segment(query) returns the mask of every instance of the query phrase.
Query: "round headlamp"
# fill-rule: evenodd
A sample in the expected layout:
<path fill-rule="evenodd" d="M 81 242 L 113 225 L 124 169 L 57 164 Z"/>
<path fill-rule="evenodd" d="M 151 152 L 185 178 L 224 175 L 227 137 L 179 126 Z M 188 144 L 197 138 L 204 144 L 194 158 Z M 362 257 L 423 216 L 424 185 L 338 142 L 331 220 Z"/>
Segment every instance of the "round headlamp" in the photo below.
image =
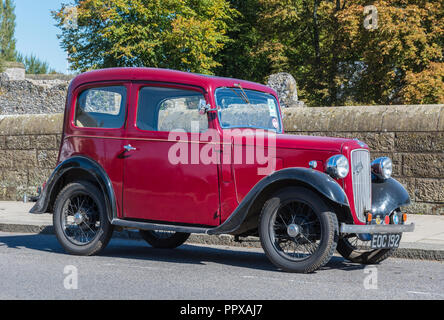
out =
<path fill-rule="evenodd" d="M 378 158 L 373 161 L 371 166 L 373 174 L 374 174 L 379 178 L 384 180 L 390 178 L 392 174 L 393 165 L 391 159 L 387 157 L 380 157 L 382 158 Z"/>
<path fill-rule="evenodd" d="M 334 178 L 344 178 L 348 175 L 349 171 L 349 163 L 347 159 L 344 155 L 335 155 L 328 159 L 327 163 L 326 164 L 326 172 L 331 176 Z"/>

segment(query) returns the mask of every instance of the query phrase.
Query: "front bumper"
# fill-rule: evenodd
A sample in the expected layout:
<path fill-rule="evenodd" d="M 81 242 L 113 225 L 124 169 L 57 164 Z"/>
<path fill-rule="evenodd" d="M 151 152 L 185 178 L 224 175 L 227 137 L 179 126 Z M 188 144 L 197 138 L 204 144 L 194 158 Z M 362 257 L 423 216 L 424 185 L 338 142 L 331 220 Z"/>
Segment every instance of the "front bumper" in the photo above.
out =
<path fill-rule="evenodd" d="M 409 224 L 405 225 L 396 225 L 392 224 L 388 225 L 350 225 L 342 223 L 340 227 L 340 233 L 347 234 L 375 234 L 390 233 L 394 233 L 413 232 L 415 227 L 414 223 Z"/>

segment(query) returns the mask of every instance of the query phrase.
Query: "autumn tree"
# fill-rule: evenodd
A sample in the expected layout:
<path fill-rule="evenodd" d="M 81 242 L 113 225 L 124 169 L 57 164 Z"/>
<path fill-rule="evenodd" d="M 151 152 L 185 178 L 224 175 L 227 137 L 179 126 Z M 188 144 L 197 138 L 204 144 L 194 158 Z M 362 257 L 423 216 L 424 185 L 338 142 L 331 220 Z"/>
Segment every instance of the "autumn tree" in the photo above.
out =
<path fill-rule="evenodd" d="M 336 15 L 339 22 L 337 33 L 344 35 L 341 44 L 341 51 L 355 51 L 359 53 L 360 68 L 353 69 L 358 78 L 353 85 L 353 99 L 365 103 L 391 104 L 398 103 L 408 104 L 413 103 L 444 103 L 444 64 L 443 55 L 444 33 L 444 3 L 439 0 L 377 0 L 372 3 L 377 10 L 378 20 L 377 29 L 366 30 L 361 22 L 363 15 L 363 9 L 368 1 L 355 1 Z M 345 78 L 339 84 L 349 80 Z"/>
<path fill-rule="evenodd" d="M 233 39 L 232 48 L 242 48 L 238 51 L 231 50 L 232 57 L 224 61 L 242 61 L 248 58 L 247 65 L 255 66 L 254 62 L 260 61 L 251 72 L 240 67 L 235 68 L 239 77 L 265 82 L 267 73 L 284 71 L 289 72 L 297 79 L 300 98 L 312 106 L 334 105 L 417 103 L 443 103 L 443 16 L 444 8 L 441 0 L 406 0 L 348 1 L 344 0 L 250 0 L 257 11 L 246 20 L 251 26 L 244 26 Z M 378 23 L 376 28 L 365 28 L 364 21 L 370 13 L 364 14 L 364 8 L 369 5 L 374 5 Z M 228 68 L 220 69 L 231 75 L 236 74 Z M 245 43 L 249 43 L 247 51 L 243 50 Z"/>
<path fill-rule="evenodd" d="M 64 5 L 61 9 L 53 13 L 58 25 L 62 32 L 60 36 L 62 47 L 68 52 L 72 70 L 84 71 L 91 69 L 122 66 L 139 66 L 168 68 L 203 73 L 210 73 L 219 63 L 213 58 L 223 47 L 228 40 L 227 34 L 227 26 L 235 12 L 225 0 L 173 0 L 157 1 L 135 0 L 75 0 L 75 10 L 71 10 Z M 70 18 L 75 20 L 74 23 L 66 23 Z"/>

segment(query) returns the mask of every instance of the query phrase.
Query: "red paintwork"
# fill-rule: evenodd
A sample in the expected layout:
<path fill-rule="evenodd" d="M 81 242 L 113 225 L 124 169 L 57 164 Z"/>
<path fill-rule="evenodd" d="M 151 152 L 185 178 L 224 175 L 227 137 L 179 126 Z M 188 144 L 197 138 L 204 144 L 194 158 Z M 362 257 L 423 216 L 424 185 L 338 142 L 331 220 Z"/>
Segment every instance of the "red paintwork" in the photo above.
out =
<path fill-rule="evenodd" d="M 168 133 L 142 131 L 136 127 L 136 121 L 138 93 L 140 86 L 155 85 L 188 87 L 202 92 L 209 103 L 215 107 L 214 92 L 217 87 L 232 87 L 239 82 L 246 89 L 262 91 L 277 96 L 271 88 L 259 84 L 241 80 L 206 76 L 170 70 L 143 68 L 114 68 L 85 73 L 76 77 L 70 85 L 67 102 L 63 138 L 59 156 L 59 163 L 75 155 L 82 155 L 92 158 L 102 166 L 111 179 L 117 201 L 118 217 L 123 218 L 130 218 L 213 226 L 219 225 L 226 220 L 249 191 L 263 177 L 257 174 L 258 164 L 219 164 L 171 165 L 168 160 L 168 151 L 173 142 L 168 140 Z M 127 120 L 125 126 L 119 129 L 99 129 L 77 128 L 73 121 L 77 94 L 87 88 L 106 85 L 111 83 L 127 86 Z M 319 164 L 317 170 L 323 171 L 323 165 L 327 159 L 333 155 L 343 153 L 349 160 L 351 150 L 362 148 L 356 141 L 348 139 L 278 134 L 276 142 L 276 170 L 289 167 L 308 167 L 308 161 L 317 160 Z M 214 112 L 209 112 L 209 127 L 217 130 L 221 140 L 229 143 L 224 145 L 214 144 L 214 148 L 219 150 L 222 158 L 224 148 L 234 148 L 238 145 L 252 145 L 251 139 L 236 139 L 236 137 L 227 137 L 228 132 L 221 129 Z M 351 173 L 342 181 L 337 181 L 343 186 L 349 201 L 352 212 L 354 213 Z M 194 134 L 188 134 L 188 143 L 199 148 L 205 147 L 207 143 L 199 142 L 199 137 Z M 130 144 L 138 150 L 124 156 L 123 145 Z M 353 214 L 356 224 L 362 224 Z M 257 133 L 251 130 L 253 136 Z"/>

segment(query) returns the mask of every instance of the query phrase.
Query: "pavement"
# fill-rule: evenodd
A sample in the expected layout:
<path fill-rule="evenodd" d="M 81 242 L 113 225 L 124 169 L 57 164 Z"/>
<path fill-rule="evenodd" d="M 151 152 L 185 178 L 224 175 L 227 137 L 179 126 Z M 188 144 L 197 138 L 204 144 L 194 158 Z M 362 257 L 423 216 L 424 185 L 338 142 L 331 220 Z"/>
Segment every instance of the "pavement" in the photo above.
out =
<path fill-rule="evenodd" d="M 403 234 L 400 246 L 395 252 L 394 257 L 424 260 L 429 260 L 444 261 L 444 216 L 420 215 L 408 215 L 407 223 L 415 222 L 415 231 L 410 233 Z M 53 234 L 54 230 L 52 226 L 52 214 L 47 214 L 36 215 L 28 213 L 30 209 L 35 203 L 12 202 L 0 201 L 0 232 L 44 234 Z M 253 248 L 260 248 L 260 243 L 257 238 L 250 237 L 240 243 L 234 241 L 234 237 L 228 235 L 214 236 L 193 234 L 189 239 L 187 243 Z M 137 232 L 130 230 L 130 231 L 115 232 L 113 237 L 117 238 L 141 240 Z"/>

